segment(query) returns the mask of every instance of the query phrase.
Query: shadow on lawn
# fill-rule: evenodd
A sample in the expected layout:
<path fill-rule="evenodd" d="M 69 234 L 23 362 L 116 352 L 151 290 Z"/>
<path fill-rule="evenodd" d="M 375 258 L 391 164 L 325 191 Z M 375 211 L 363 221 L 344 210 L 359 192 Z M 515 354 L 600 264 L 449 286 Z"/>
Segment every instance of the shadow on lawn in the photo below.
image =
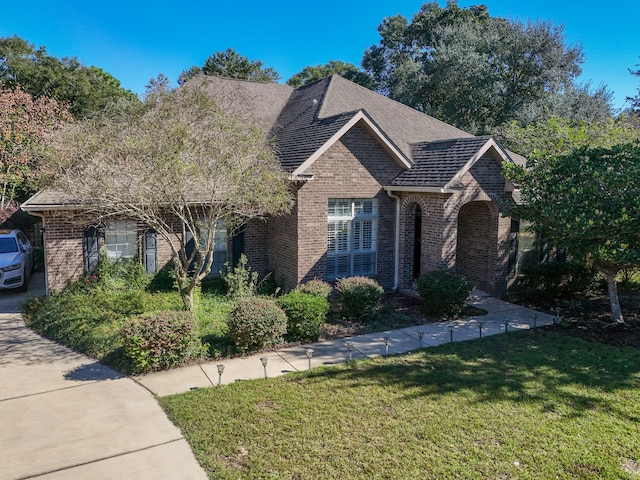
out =
<path fill-rule="evenodd" d="M 415 353 L 412 358 L 406 359 L 402 356 L 385 359 L 380 357 L 371 361 L 356 363 L 339 370 L 329 369 L 310 373 L 308 378 L 335 377 L 339 380 L 348 380 L 353 387 L 375 384 L 387 385 L 408 390 L 407 398 L 466 390 L 473 391 L 471 403 L 500 401 L 539 403 L 541 411 L 565 417 L 578 417 L 596 409 L 613 413 L 634 422 L 640 421 L 640 413 L 624 412 L 624 405 L 617 405 L 608 394 L 621 390 L 640 387 L 640 357 L 634 349 L 612 347 L 607 345 L 583 341 L 547 330 L 541 329 L 534 332 L 517 332 L 485 338 L 481 341 L 454 343 L 425 349 Z"/>

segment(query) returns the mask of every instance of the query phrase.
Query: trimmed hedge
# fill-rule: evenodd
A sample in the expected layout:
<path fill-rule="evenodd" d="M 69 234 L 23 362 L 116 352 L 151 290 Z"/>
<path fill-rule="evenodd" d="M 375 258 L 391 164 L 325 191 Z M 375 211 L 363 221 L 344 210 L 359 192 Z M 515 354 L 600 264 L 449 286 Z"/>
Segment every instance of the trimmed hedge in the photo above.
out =
<path fill-rule="evenodd" d="M 326 298 L 308 293 L 304 293 L 300 291 L 293 291 L 280 297 L 276 301 L 277 305 L 284 311 L 287 317 L 287 337 L 293 341 L 310 342 L 317 341 L 324 329 L 327 314 L 329 310 L 329 303 Z"/>
<path fill-rule="evenodd" d="M 473 290 L 474 286 L 472 282 L 462 275 L 452 272 L 441 270 L 423 273 L 417 280 L 417 286 L 419 294 L 425 301 L 423 309 L 427 315 L 453 317 L 460 315 L 465 305 L 467 299 Z"/>
<path fill-rule="evenodd" d="M 355 320 L 370 319 L 375 316 L 378 311 L 381 307 L 384 290 L 374 279 L 368 277 L 357 276 L 339 279 L 336 286 L 342 306 L 342 313 L 346 318 Z"/>
<path fill-rule="evenodd" d="M 596 276 L 596 270 L 582 263 L 573 261 L 565 262 L 554 262 L 532 265 L 523 270 L 522 285 L 528 295 L 536 297 L 549 297 L 553 298 L 564 297 L 585 293 L 592 285 Z"/>
<path fill-rule="evenodd" d="M 282 342 L 283 336 L 287 331 L 287 317 L 284 311 L 271 299 L 263 297 L 247 297 L 239 299 L 234 310 L 230 315 L 228 321 L 228 335 L 238 348 L 243 351 L 259 350 Z"/>
<path fill-rule="evenodd" d="M 301 292 L 324 298 L 328 300 L 334 288 L 328 282 L 318 279 L 313 279 L 309 281 L 298 286 L 297 290 Z"/>
<path fill-rule="evenodd" d="M 194 332 L 194 325 L 192 313 L 183 311 L 165 311 L 151 315 L 131 320 L 125 323 L 120 332 L 122 338 L 125 356 L 129 363 L 132 373 L 139 373 L 166 369 L 178 366 L 202 355 L 203 350 Z"/>

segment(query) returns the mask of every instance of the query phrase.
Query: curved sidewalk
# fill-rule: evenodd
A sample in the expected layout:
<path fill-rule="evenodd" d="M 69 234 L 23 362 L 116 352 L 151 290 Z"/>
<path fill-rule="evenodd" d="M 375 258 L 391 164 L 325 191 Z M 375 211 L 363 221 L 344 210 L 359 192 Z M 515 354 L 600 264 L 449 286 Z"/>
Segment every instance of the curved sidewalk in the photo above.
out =
<path fill-rule="evenodd" d="M 105 479 L 191 479 L 198 480 L 207 478 L 181 433 L 168 419 L 151 393 L 130 379 L 86 357 L 36 335 L 23 325 L 18 305 L 27 297 L 44 291 L 42 275 L 33 275 L 28 295 L 0 291 L 0 426 L 0 449 L 1 455 L 0 480 L 34 479 L 96 480 Z"/>
<path fill-rule="evenodd" d="M 345 338 L 293 347 L 246 357 L 227 359 L 223 361 L 206 363 L 135 377 L 137 381 L 158 396 L 176 394 L 199 388 L 231 383 L 235 381 L 262 378 L 266 375 L 272 377 L 317 366 L 347 362 L 349 358 L 358 359 L 383 355 L 404 353 L 424 347 L 435 346 L 452 341 L 462 341 L 509 331 L 528 329 L 553 323 L 553 316 L 496 299 L 481 291 L 475 290 L 468 304 L 486 310 L 488 314 L 469 319 L 438 323 Z M 219 377 L 217 364 L 224 364 L 223 374 Z M 311 360 L 307 356 L 307 349 L 313 350 Z M 264 368 L 261 358 L 267 358 L 267 364 Z"/>

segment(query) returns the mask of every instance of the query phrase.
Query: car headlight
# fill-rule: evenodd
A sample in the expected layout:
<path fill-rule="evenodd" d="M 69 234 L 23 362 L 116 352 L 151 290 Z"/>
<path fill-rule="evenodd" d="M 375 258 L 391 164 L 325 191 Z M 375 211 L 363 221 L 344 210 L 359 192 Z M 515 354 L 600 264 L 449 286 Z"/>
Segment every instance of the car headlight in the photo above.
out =
<path fill-rule="evenodd" d="M 1 268 L 2 271 L 7 272 L 16 270 L 22 267 L 20 263 L 17 263 L 6 267 Z"/>

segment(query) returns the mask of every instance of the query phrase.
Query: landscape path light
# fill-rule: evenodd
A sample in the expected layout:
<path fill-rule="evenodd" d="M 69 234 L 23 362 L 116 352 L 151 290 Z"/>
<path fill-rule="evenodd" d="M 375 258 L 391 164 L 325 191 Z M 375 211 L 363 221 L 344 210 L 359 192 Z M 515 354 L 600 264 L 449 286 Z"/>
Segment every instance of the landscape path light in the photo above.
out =
<path fill-rule="evenodd" d="M 307 348 L 305 354 L 306 352 L 306 356 L 308 359 L 308 370 L 311 370 L 311 359 L 313 355 L 314 351 L 313 349 L 309 348 Z"/>
<path fill-rule="evenodd" d="M 417 334 L 419 339 L 419 347 L 422 347 L 423 345 L 423 343 L 424 331 L 420 331 L 422 330 L 418 331 L 417 330 Z"/>
<path fill-rule="evenodd" d="M 390 338 L 388 337 L 384 337 L 383 339 L 385 346 L 385 357 L 388 357 L 389 355 L 389 348 Z"/>
<path fill-rule="evenodd" d="M 482 331 L 484 326 L 484 322 L 478 322 L 479 336 L 479 338 L 482 338 Z"/>
<path fill-rule="evenodd" d="M 453 333 L 455 329 L 455 326 L 453 325 L 448 325 L 448 330 L 450 334 L 450 342 L 453 343 Z"/>
<path fill-rule="evenodd" d="M 533 328 L 537 328 L 537 319 L 538 315 L 539 314 L 535 313 L 533 315 Z"/>
<path fill-rule="evenodd" d="M 353 360 L 352 359 L 352 354 L 354 347 L 354 346 L 353 342 L 347 342 L 346 345 L 349 352 L 349 361 Z"/>
<path fill-rule="evenodd" d="M 504 324 L 505 332 L 506 334 L 508 331 L 509 321 L 507 320 L 505 320 L 503 326 Z"/>
<path fill-rule="evenodd" d="M 218 385 L 221 385 L 221 381 L 222 375 L 224 371 L 225 367 L 223 364 L 219 364 L 218 366 L 217 364 L 218 380 Z"/>
<path fill-rule="evenodd" d="M 261 357 L 260 360 L 263 366 L 264 372 L 264 377 L 266 380 L 267 376 L 267 368 L 268 358 L 266 357 Z"/>

